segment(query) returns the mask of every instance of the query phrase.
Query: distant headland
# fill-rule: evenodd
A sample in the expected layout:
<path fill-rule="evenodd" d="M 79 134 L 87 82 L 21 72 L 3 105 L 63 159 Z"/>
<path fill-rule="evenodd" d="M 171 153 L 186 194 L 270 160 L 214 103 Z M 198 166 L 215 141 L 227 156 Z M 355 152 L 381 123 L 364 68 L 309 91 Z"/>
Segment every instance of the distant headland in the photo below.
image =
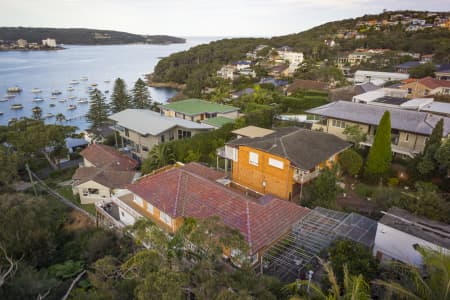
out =
<path fill-rule="evenodd" d="M 140 43 L 145 44 L 157 44 L 162 45 L 187 42 L 184 38 L 175 37 L 166 35 L 142 35 L 110 30 L 103 30 L 79 28 L 45 28 L 23 27 L 0 27 L 0 44 L 5 45 L 11 45 L 20 40 L 25 40 L 28 44 L 37 45 L 40 47 L 29 50 L 50 50 L 55 49 L 59 46 L 53 47 L 44 47 L 43 41 L 49 39 L 56 40 L 59 45 L 63 44 L 82 45 L 107 45 Z M 27 50 L 22 47 L 11 49 L 6 50 Z"/>

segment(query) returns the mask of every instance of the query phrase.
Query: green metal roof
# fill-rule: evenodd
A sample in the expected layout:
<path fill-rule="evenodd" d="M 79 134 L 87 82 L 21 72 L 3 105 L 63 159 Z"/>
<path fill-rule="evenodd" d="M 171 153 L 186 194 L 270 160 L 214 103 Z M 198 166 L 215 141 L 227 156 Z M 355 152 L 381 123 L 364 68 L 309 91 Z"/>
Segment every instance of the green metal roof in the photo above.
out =
<path fill-rule="evenodd" d="M 196 115 L 204 113 L 223 113 L 235 111 L 239 110 L 239 108 L 222 104 L 214 103 L 199 99 L 189 99 L 162 105 L 161 108 L 170 110 L 188 115 Z"/>
<path fill-rule="evenodd" d="M 230 123 L 234 123 L 234 120 L 226 117 L 221 116 L 217 116 L 219 117 L 216 117 L 204 120 L 203 123 L 209 125 L 219 128 L 226 124 Z"/>

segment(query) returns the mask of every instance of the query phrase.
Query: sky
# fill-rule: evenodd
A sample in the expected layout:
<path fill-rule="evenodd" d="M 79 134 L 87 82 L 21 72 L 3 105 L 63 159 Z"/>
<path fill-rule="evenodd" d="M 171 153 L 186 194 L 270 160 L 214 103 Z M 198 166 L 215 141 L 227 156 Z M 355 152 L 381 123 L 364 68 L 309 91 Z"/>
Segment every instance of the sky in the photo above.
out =
<path fill-rule="evenodd" d="M 372 14 L 380 13 L 383 9 L 392 10 L 403 9 L 437 11 L 450 11 L 450 0 L 287 0 L 0 0 L 0 26 L 62 27 L 67 28 L 72 27 L 116 30 L 142 34 L 166 34 L 180 36 L 262 36 L 266 37 L 300 32 L 326 22 Z"/>

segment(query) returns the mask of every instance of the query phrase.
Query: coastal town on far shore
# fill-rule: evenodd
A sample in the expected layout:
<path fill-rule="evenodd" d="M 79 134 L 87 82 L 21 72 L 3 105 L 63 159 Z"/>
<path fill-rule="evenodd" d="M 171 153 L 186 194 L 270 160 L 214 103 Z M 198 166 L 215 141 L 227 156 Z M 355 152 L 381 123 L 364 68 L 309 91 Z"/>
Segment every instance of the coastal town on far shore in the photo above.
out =
<path fill-rule="evenodd" d="M 4 51 L 19 50 L 23 51 L 32 50 L 59 50 L 64 48 L 58 45 L 55 39 L 51 38 L 48 38 L 41 41 L 41 43 L 33 42 L 29 42 L 24 39 L 19 39 L 16 41 L 8 41 L 0 40 L 0 51 Z"/>
<path fill-rule="evenodd" d="M 401 299 L 449 299 L 450 233 L 450 47 L 450 12 L 384 12 L 380 14 L 311 29 L 314 41 L 297 40 L 296 35 L 266 39 L 224 39 L 161 58 L 151 75 L 131 83 L 117 77 L 112 90 L 105 93 L 95 86 L 89 86 L 88 130 L 72 128 L 63 115 L 49 122 L 39 109 L 33 109 L 31 118 L 16 118 L 0 128 L 0 160 L 9 172 L 0 171 L 0 208 L 11 218 L 20 216 L 10 211 L 24 211 L 24 230 L 0 217 L 6 233 L 0 233 L 0 246 L 6 259 L 0 262 L 0 296 L 17 291 L 17 283 L 28 280 L 19 269 L 26 264 L 43 287 L 32 290 L 34 294 L 66 292 L 67 299 Z M 50 50 L 63 48 L 51 37 L 40 42 L 0 41 L 0 50 Z M 179 92 L 165 103 L 153 101 L 148 86 L 176 86 Z M 47 261 L 36 256 L 39 247 L 55 256 Z M 8 100 L 21 92 L 20 85 L 6 90 Z M 378 37 L 394 35 L 399 39 L 383 43 Z M 23 238 L 31 251 L 15 245 Z M 39 220 L 50 229 L 34 230 Z M 4 272 L 3 264 L 16 270 L 11 273 Z"/>

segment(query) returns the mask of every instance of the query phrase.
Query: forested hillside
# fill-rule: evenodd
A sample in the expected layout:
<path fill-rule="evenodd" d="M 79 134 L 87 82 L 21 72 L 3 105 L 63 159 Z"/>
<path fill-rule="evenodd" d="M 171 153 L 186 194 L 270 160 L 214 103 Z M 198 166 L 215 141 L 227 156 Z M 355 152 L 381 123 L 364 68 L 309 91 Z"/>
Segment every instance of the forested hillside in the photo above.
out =
<path fill-rule="evenodd" d="M 102 45 L 121 44 L 140 43 L 159 44 L 184 43 L 186 39 L 163 35 L 158 35 L 148 36 L 116 31 L 78 28 L 69 28 L 65 29 L 61 28 L 38 28 L 16 27 L 0 27 L 0 40 L 11 41 L 15 41 L 22 38 L 30 42 L 34 42 L 41 43 L 41 40 L 48 38 L 52 38 L 56 39 L 57 43 L 67 44 L 90 45 Z"/>
<path fill-rule="evenodd" d="M 448 62 L 450 58 L 450 31 L 446 28 L 432 28 L 416 31 L 406 31 L 407 25 L 399 23 L 395 26 L 383 26 L 379 28 L 357 27 L 358 22 L 368 21 L 373 19 L 380 20 L 388 20 L 391 15 L 412 12 L 400 12 L 388 12 L 378 15 L 367 15 L 359 18 L 330 22 L 299 33 L 265 39 L 261 38 L 246 38 L 226 39 L 195 47 L 189 50 L 173 54 L 161 60 L 156 67 L 152 78 L 153 82 L 174 82 L 187 85 L 187 90 L 198 89 L 191 86 L 194 82 L 198 84 L 205 83 L 212 79 L 212 75 L 223 65 L 238 59 L 243 59 L 248 51 L 253 49 L 260 44 L 268 45 L 273 47 L 290 46 L 296 51 L 300 51 L 305 54 L 305 58 L 317 61 L 327 60 L 333 62 L 339 54 L 359 48 L 385 48 L 398 51 L 409 51 L 423 54 L 434 53 L 436 62 Z M 365 35 L 364 39 L 347 39 L 335 37 L 340 33 L 354 31 Z M 337 44 L 333 47 L 327 46 L 324 41 L 334 39 Z M 418 18 L 427 16 L 425 12 L 413 12 L 414 16 Z"/>

